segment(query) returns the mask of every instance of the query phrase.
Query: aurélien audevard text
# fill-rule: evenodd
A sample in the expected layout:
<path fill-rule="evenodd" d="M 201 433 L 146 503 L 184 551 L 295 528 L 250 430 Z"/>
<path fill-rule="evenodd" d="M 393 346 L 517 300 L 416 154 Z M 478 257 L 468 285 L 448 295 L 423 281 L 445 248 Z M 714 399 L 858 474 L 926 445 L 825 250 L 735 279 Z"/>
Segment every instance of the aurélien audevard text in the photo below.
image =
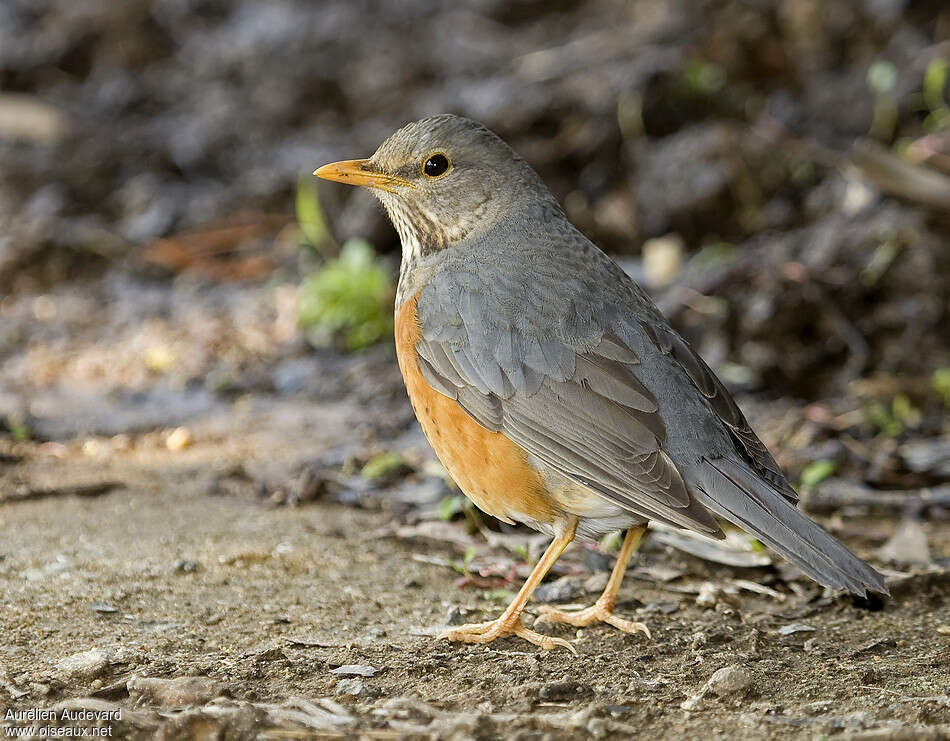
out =
<path fill-rule="evenodd" d="M 122 708 L 106 710 L 95 710 L 83 708 L 77 709 L 52 709 L 30 708 L 28 709 L 7 709 L 3 719 L 7 721 L 23 722 L 44 721 L 67 721 L 102 722 L 121 721 Z"/>

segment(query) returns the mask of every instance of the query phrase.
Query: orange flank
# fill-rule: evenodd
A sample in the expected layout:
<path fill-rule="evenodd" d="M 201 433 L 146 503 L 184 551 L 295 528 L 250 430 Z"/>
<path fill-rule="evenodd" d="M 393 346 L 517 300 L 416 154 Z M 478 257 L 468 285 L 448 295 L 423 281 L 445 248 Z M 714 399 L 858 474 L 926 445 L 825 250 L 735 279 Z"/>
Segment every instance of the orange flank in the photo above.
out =
<path fill-rule="evenodd" d="M 438 392 L 427 383 L 419 368 L 416 346 L 421 337 L 416 295 L 404 303 L 397 312 L 395 320 L 395 338 L 398 361 L 415 414 L 427 438 L 442 462 L 462 491 L 482 510 L 502 520 L 529 518 L 540 523 L 552 523 L 556 518 L 550 496 L 538 471 L 532 466 L 527 453 L 503 434 L 486 429 L 473 420 L 456 401 Z"/>

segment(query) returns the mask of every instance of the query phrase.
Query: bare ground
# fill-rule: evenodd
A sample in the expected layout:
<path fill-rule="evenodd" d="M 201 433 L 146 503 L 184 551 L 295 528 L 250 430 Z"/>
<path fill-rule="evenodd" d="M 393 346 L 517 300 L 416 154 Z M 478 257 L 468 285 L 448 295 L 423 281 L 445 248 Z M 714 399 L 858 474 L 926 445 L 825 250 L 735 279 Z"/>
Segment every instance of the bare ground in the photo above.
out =
<path fill-rule="evenodd" d="M 892 581 L 894 597 L 878 610 L 804 587 L 782 599 L 752 593 L 718 594 L 701 607 L 695 594 L 702 581 L 723 584 L 740 577 L 769 582 L 768 571 L 715 567 L 657 544 L 644 550 L 640 566 L 624 583 L 622 611 L 648 623 L 654 640 L 597 627 L 569 635 L 563 627 L 543 628 L 575 640 L 578 658 L 563 650 L 546 653 L 513 638 L 482 648 L 435 643 L 429 633 L 459 611 L 469 620 L 488 618 L 502 607 L 490 590 L 458 589 L 441 559 L 461 558 L 452 543 L 388 535 L 393 514 L 321 501 L 298 508 L 279 507 L 244 496 L 222 494 L 218 480 L 236 470 L 292 470 L 302 451 L 353 442 L 361 433 L 348 423 L 361 412 L 346 404 L 277 404 L 265 411 L 236 404 L 226 426 L 213 418 L 194 424 L 195 445 L 171 452 L 158 435 L 143 435 L 106 450 L 84 443 L 10 445 L 0 466 L 0 485 L 9 496 L 0 506 L 0 635 L 0 699 L 7 709 L 82 707 L 124 710 L 111 724 L 113 735 L 146 737 L 585 738 L 638 736 L 696 738 L 946 738 L 950 732 L 950 606 L 948 573 L 936 571 Z M 935 558 L 950 555 L 950 523 L 925 524 Z M 849 521 L 849 532 L 885 533 L 896 525 L 879 521 Z M 375 669 L 372 677 L 342 676 L 331 671 L 348 664 Z M 142 678 L 200 677 L 187 685 L 142 682 Z M 655 577 L 662 566 L 682 572 L 667 583 Z M 731 666 L 730 674 L 708 684 L 714 671 Z M 580 547 L 565 563 L 579 570 Z M 851 543 L 867 556 L 867 539 Z M 479 554 L 498 551 L 479 541 Z M 412 435 L 408 448 L 426 449 Z"/>

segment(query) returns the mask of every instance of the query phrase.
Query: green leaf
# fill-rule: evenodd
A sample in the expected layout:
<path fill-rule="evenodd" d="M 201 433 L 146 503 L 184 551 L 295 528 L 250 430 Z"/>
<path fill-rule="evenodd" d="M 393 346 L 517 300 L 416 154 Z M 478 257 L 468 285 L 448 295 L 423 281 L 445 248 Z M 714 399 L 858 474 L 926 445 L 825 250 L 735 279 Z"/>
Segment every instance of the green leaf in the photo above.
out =
<path fill-rule="evenodd" d="M 936 56 L 928 65 L 924 75 L 923 86 L 923 94 L 925 102 L 931 111 L 936 111 L 947 106 L 943 96 L 943 92 L 948 76 L 948 61 Z"/>
<path fill-rule="evenodd" d="M 462 513 L 464 508 L 465 498 L 458 495 L 450 495 L 445 497 L 439 502 L 438 509 L 438 514 L 441 521 L 450 521 L 456 516 Z"/>
<path fill-rule="evenodd" d="M 836 462 L 826 459 L 820 459 L 809 464 L 802 473 L 801 480 L 801 488 L 814 488 L 824 480 L 833 474 L 836 470 Z"/>
<path fill-rule="evenodd" d="M 320 205 L 316 182 L 312 176 L 304 175 L 298 181 L 295 206 L 297 222 L 307 243 L 318 250 L 329 240 L 329 233 L 323 211 Z"/>
<path fill-rule="evenodd" d="M 390 334 L 392 327 L 392 286 L 389 272 L 384 261 L 378 258 L 370 245 L 363 240 L 349 240 L 344 245 L 338 258 L 329 262 L 320 270 L 307 277 L 300 286 L 298 297 L 299 320 L 312 344 L 320 348 L 338 342 L 348 351 L 358 350 L 379 341 Z"/>
<path fill-rule="evenodd" d="M 950 408 L 950 367 L 942 367 L 935 370 L 932 377 L 932 386 L 944 406 Z"/>
<path fill-rule="evenodd" d="M 686 64 L 682 72 L 682 77 L 687 89 L 693 94 L 699 96 L 709 96 L 720 92 L 725 85 L 727 77 L 725 69 L 720 65 L 703 60 L 692 60 Z"/>
<path fill-rule="evenodd" d="M 482 597 L 485 599 L 498 602 L 510 602 L 516 594 L 510 590 L 502 588 L 498 589 L 488 590 L 482 592 Z"/>
<path fill-rule="evenodd" d="M 26 442 L 30 440 L 32 436 L 31 430 L 25 422 L 8 419 L 8 424 L 11 436 L 12 439 L 16 442 Z"/>
<path fill-rule="evenodd" d="M 389 451 L 384 451 L 373 456 L 365 463 L 361 471 L 361 475 L 365 478 L 370 479 L 376 479 L 381 478 L 391 473 L 404 465 L 404 461 L 402 457 L 396 453 Z"/>

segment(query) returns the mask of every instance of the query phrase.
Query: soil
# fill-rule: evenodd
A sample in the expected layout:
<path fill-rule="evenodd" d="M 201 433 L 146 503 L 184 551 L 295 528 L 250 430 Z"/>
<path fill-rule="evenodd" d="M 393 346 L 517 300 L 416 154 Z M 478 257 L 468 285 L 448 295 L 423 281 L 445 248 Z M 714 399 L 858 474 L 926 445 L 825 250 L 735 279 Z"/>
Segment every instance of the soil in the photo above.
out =
<path fill-rule="evenodd" d="M 7 443 L 0 464 L 2 674 L 0 692 L 8 709 L 63 708 L 123 709 L 118 721 L 57 721 L 67 727 L 102 725 L 118 736 L 184 738 L 217 733 L 225 737 L 592 738 L 611 736 L 778 738 L 945 738 L 950 724 L 947 665 L 950 660 L 950 574 L 937 567 L 888 571 L 893 597 L 881 606 L 826 594 L 784 567 L 727 568 L 648 540 L 621 592 L 620 612 L 648 624 L 653 639 L 598 626 L 576 631 L 553 625 L 541 629 L 572 640 L 579 656 L 560 650 L 545 653 L 515 638 L 476 648 L 435 641 L 432 635 L 449 623 L 489 619 L 502 607 L 527 565 L 518 545 L 541 546 L 524 531 L 472 533 L 463 520 L 444 524 L 430 509 L 448 490 L 411 418 L 389 347 L 335 361 L 335 371 L 352 382 L 342 397 L 323 399 L 325 383 L 312 373 L 310 389 L 289 397 L 251 390 L 188 417 L 188 446 L 175 445 L 171 406 L 159 431 L 76 435 L 62 442 Z M 588 583 L 590 569 L 610 568 L 599 552 L 576 546 L 561 561 L 554 585 L 573 589 L 551 595 L 559 603 L 589 603 L 603 583 Z M 825 521 L 865 557 L 895 532 L 898 521 L 865 513 Z M 367 487 L 340 462 L 340 450 L 364 459 L 385 444 L 410 464 L 390 481 Z M 950 522 L 937 520 L 922 523 L 935 563 L 950 557 Z M 172 679 L 200 677 L 189 691 L 141 691 L 142 678 Z M 61 407 L 55 416 L 60 425 L 94 425 L 95 417 Z M 196 321 L 177 337 L 194 348 L 203 323 Z M 722 667 L 738 675 L 737 688 L 711 679 Z M 341 677 L 332 670 L 353 665 L 373 676 Z M 766 586 L 764 595 L 729 587 L 750 581 Z M 470 577 L 463 586 L 455 569 L 471 558 Z M 270 289 L 246 289 L 245 300 L 260 300 Z M 283 507 L 293 490 L 310 501 Z M 115 356 L 111 370 L 122 373 L 122 358 Z"/>
<path fill-rule="evenodd" d="M 344 429 L 315 432 L 313 424 L 271 430 L 262 416 L 252 440 L 240 433 L 178 453 L 144 446 L 101 460 L 77 450 L 6 466 L 3 485 L 115 487 L 98 495 L 50 494 L 0 509 L 3 531 L 3 682 L 7 708 L 47 706 L 71 697 L 95 697 L 131 710 L 128 686 L 133 677 L 205 676 L 219 682 L 231 699 L 151 710 L 113 724 L 116 734 L 147 737 L 161 729 L 175 737 L 200 722 L 238 737 L 296 735 L 304 726 L 251 710 L 297 698 L 334 698 L 352 719 L 338 729 L 340 737 L 519 738 L 579 738 L 646 734 L 656 737 L 812 738 L 835 733 L 844 738 L 944 738 L 950 721 L 947 675 L 950 647 L 947 573 L 912 577 L 893 586 L 894 598 L 873 611 L 842 597 L 817 603 L 790 595 L 783 602 L 746 593 L 699 607 L 695 594 L 678 591 L 712 578 L 702 564 L 664 548 L 646 549 L 642 560 L 686 571 L 671 584 L 627 577 L 619 610 L 648 623 L 653 640 L 598 626 L 571 633 L 551 626 L 544 629 L 573 640 L 579 656 L 560 650 L 544 653 L 517 639 L 505 639 L 485 648 L 450 645 L 425 635 L 458 606 L 468 620 L 489 619 L 503 606 L 475 590 L 458 590 L 452 569 L 414 560 L 415 554 L 459 559 L 452 546 L 382 536 L 390 515 L 326 502 L 291 510 L 209 492 L 206 469 L 285 457 L 287 440 L 306 429 L 315 440 L 345 437 Z M 748 671 L 748 687 L 719 696 L 703 689 L 714 671 L 737 666 Z M 108 657 L 104 667 L 87 677 L 74 677 L 60 665 L 68 656 L 98 650 Z M 361 679 L 358 696 L 340 695 L 342 681 L 330 671 L 345 665 L 373 666 L 376 675 Z M 928 527 L 931 544 L 944 556 L 950 555 L 950 525 Z M 340 420 L 340 408 L 314 407 L 311 419 Z M 780 627 L 803 624 L 803 631 L 782 636 Z M 701 695 L 687 711 L 681 705 Z"/>

